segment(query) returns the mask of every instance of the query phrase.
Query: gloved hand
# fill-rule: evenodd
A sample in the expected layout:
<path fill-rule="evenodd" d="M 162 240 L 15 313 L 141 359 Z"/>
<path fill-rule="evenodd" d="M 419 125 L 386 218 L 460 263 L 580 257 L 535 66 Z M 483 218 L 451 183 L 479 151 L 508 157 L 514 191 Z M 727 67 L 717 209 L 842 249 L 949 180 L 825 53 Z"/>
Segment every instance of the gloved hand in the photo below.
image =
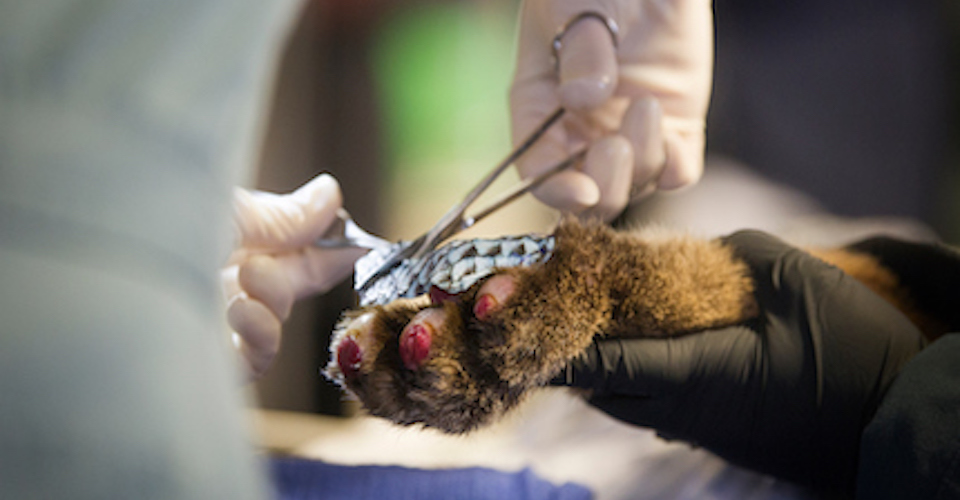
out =
<path fill-rule="evenodd" d="M 321 174 L 292 193 L 281 195 L 236 188 L 234 199 L 234 219 L 238 234 L 239 246 L 232 254 L 222 272 L 222 284 L 228 301 L 227 320 L 235 332 L 233 340 L 252 376 L 260 376 L 267 370 L 280 347 L 282 322 L 288 317 L 295 300 L 311 294 L 325 292 L 352 273 L 354 261 L 364 254 L 366 250 L 357 248 L 323 249 L 313 246 L 312 242 L 324 234 L 334 220 L 342 202 L 340 189 L 336 180 L 328 174 Z"/>
<path fill-rule="evenodd" d="M 561 126 L 557 125 L 517 163 L 522 178 L 541 172 L 587 144 L 589 151 L 581 171 L 567 171 L 556 175 L 533 192 L 541 201 L 556 208 L 611 219 L 621 212 L 629 201 L 659 189 L 675 189 L 694 183 L 701 177 L 703 166 L 705 116 L 709 102 L 713 64 L 713 27 L 712 2 L 703 0 L 526 0 L 521 11 L 518 59 L 510 95 L 514 144 L 521 141 L 561 104 L 568 112 Z M 561 27 L 578 14 L 592 10 L 615 21 L 620 29 L 616 46 L 603 22 L 589 17 L 573 24 L 562 38 L 558 66 L 553 59 L 552 42 Z"/>
<path fill-rule="evenodd" d="M 757 286 L 756 295 L 762 310 L 758 319 L 748 325 L 661 339 L 599 340 L 554 383 L 592 389 L 591 404 L 615 417 L 633 424 L 656 429 L 661 435 L 693 442 L 737 464 L 826 491 L 852 493 L 861 433 L 899 371 L 925 344 L 917 328 L 898 311 L 861 284 L 833 267 L 760 232 L 739 232 L 726 240 L 751 267 Z"/>

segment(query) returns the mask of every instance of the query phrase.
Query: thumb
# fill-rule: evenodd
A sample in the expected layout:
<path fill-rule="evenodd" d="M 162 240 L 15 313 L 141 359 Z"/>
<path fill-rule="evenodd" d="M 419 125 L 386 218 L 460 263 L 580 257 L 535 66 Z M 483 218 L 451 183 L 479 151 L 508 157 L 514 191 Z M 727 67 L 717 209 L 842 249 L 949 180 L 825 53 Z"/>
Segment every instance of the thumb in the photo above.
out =
<path fill-rule="evenodd" d="M 276 256 L 276 260 L 279 270 L 285 277 L 284 282 L 288 285 L 293 296 L 297 299 L 317 293 L 325 293 L 354 272 L 353 263 L 365 254 L 368 250 L 364 248 L 347 248 L 325 249 L 308 246 L 297 252 L 284 254 Z"/>
<path fill-rule="evenodd" d="M 669 397 L 670 387 L 687 377 L 678 373 L 678 368 L 689 367 L 691 363 L 679 361 L 674 350 L 669 348 L 672 339 L 611 339 L 597 341 L 567 367 L 566 372 L 554 379 L 554 385 L 565 385 L 588 390 L 591 405 L 613 417 L 625 422 L 644 427 L 657 427 L 663 420 L 663 416 L 671 413 L 674 399 Z"/>
<path fill-rule="evenodd" d="M 633 338 L 635 339 L 617 338 L 596 340 L 591 346 L 569 364 L 565 371 L 555 381 L 563 385 L 590 390 L 593 398 L 638 397 L 651 397 L 661 392 L 666 376 L 667 368 L 676 366 L 675 352 L 667 346 L 671 339 Z"/>
<path fill-rule="evenodd" d="M 337 209 L 342 206 L 342 197 L 338 183 L 331 175 L 323 173 L 291 193 L 282 195 L 258 191 L 251 191 L 236 187 L 234 195 L 234 220 L 239 236 L 241 246 L 251 250 L 259 250 L 275 252 L 294 249 L 307 246 L 325 232 L 335 218 Z"/>
<path fill-rule="evenodd" d="M 618 80 L 618 67 L 615 42 L 607 28 L 599 19 L 588 17 L 574 23 L 560 40 L 559 58 L 559 93 L 561 104 L 566 108 L 573 111 L 589 111 L 602 105 L 613 96 Z"/>
<path fill-rule="evenodd" d="M 720 384 L 737 380 L 752 369 L 756 361 L 757 335 L 747 327 L 730 327 L 724 329 L 699 332 L 668 338 L 630 338 L 598 340 L 569 365 L 562 384 L 592 390 L 593 396 L 598 398 L 637 397 L 656 398 L 676 395 L 703 383 Z"/>
<path fill-rule="evenodd" d="M 694 333 L 672 338 L 642 338 L 599 340 L 580 358 L 571 363 L 562 384 L 591 390 L 589 403 L 615 418 L 640 426 L 652 427 L 678 438 L 693 439 L 690 429 L 718 408 L 728 408 L 744 404 L 743 392 L 751 390 L 756 379 L 759 342 L 756 334 L 746 327 L 731 327 L 724 329 Z"/>

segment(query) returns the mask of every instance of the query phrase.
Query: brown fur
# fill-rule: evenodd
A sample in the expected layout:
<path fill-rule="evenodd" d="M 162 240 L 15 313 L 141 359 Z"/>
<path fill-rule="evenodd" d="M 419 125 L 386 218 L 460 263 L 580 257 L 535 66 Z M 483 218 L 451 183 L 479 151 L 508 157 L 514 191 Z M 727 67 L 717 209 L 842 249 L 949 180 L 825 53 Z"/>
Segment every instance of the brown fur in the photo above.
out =
<path fill-rule="evenodd" d="M 943 322 L 925 313 L 917 306 L 907 290 L 903 287 L 895 274 L 881 264 L 877 258 L 871 255 L 844 249 L 809 249 L 808 252 L 824 261 L 834 265 L 864 284 L 873 291 L 902 311 L 921 331 L 928 340 L 934 340 L 949 330 L 948 326 Z"/>
<path fill-rule="evenodd" d="M 492 421 L 517 404 L 529 389 L 544 385 L 572 359 L 584 351 L 597 336 L 630 336 L 663 337 L 742 323 L 758 313 L 750 271 L 722 242 L 656 234 L 618 232 L 601 225 L 584 225 L 568 219 L 557 228 L 557 246 L 551 260 L 535 267 L 503 270 L 516 278 L 516 291 L 504 305 L 481 323 L 472 316 L 476 286 L 459 301 L 430 306 L 424 302 L 400 301 L 347 314 L 333 340 L 333 353 L 341 340 L 350 336 L 362 346 L 363 358 L 358 375 L 344 378 L 334 358 L 326 373 L 359 399 L 370 413 L 403 424 L 419 423 L 451 433 L 463 433 Z M 434 334 L 429 356 L 424 365 L 415 370 L 404 369 L 399 353 L 398 338 L 404 326 L 422 307 L 445 307 L 448 321 Z M 896 278 L 868 256 L 846 252 L 818 252 L 819 257 L 855 275 L 896 305 L 909 303 L 898 289 Z"/>

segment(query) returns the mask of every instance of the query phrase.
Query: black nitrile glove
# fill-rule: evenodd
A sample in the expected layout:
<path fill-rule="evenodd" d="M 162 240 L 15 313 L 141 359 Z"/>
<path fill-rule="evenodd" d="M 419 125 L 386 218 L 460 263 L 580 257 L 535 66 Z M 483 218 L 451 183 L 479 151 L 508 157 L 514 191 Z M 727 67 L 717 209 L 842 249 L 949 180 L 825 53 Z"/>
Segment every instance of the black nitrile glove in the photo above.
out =
<path fill-rule="evenodd" d="M 666 437 L 687 440 L 738 464 L 826 492 L 852 494 L 861 432 L 899 371 L 924 345 L 920 332 L 905 316 L 855 280 L 836 269 L 768 235 L 753 231 L 737 233 L 725 239 L 753 269 L 761 312 L 759 318 L 746 325 L 663 339 L 600 339 L 560 377 L 559 383 L 592 390 L 590 403 L 620 420 L 654 429 Z"/>
<path fill-rule="evenodd" d="M 944 332 L 960 332 L 960 308 L 957 303 L 960 298 L 960 253 L 957 249 L 941 243 L 913 242 L 885 236 L 878 236 L 861 241 L 850 246 L 851 250 L 872 255 L 885 267 L 896 275 L 900 286 L 908 292 L 916 308 L 924 312 L 943 326 Z"/>

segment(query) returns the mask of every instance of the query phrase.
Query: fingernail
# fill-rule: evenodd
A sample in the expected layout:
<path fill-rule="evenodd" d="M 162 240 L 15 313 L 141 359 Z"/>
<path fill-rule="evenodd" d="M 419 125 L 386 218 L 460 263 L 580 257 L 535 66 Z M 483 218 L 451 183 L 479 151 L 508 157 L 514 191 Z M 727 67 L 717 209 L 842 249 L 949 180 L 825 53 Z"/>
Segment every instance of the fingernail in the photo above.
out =
<path fill-rule="evenodd" d="M 498 304 L 497 300 L 490 294 L 485 294 L 479 297 L 475 303 L 473 311 L 475 316 L 479 319 L 483 320 L 490 314 L 491 314 Z"/>
<path fill-rule="evenodd" d="M 611 97 L 614 90 L 615 82 L 608 76 L 598 77 L 584 77 L 565 82 L 559 89 L 560 100 L 566 108 L 576 110 L 590 110 L 598 107 Z"/>

